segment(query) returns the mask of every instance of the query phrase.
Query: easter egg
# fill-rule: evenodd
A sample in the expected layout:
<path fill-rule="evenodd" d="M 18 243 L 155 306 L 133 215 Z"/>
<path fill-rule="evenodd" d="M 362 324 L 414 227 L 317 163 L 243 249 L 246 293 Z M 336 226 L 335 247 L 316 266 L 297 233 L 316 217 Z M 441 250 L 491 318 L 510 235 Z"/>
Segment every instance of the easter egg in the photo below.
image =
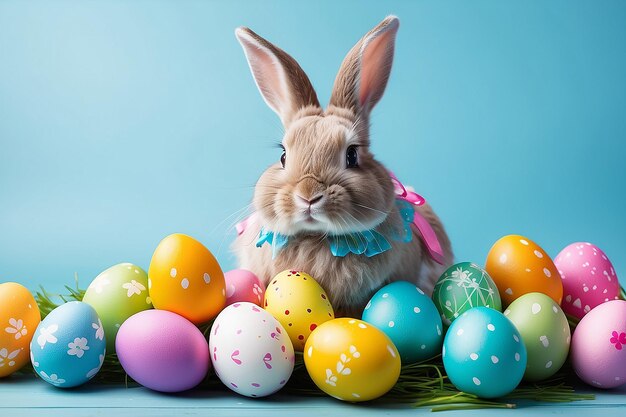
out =
<path fill-rule="evenodd" d="M 287 270 L 278 274 L 272 279 L 265 292 L 264 305 L 265 309 L 278 319 L 286 330 L 296 351 L 302 351 L 308 337 L 315 328 L 325 322 L 334 318 L 334 311 L 323 288 L 307 273 L 300 271 Z"/>
<path fill-rule="evenodd" d="M 412 363 L 430 358 L 440 353 L 443 339 L 441 319 L 437 310 L 431 299 L 412 283 L 405 281 L 396 281 L 381 288 L 368 303 L 363 313 L 362 319 L 383 331 L 392 341 L 398 350 L 402 361 L 406 363 Z"/>
<path fill-rule="evenodd" d="M 161 310 L 146 310 L 135 314 L 126 320 L 120 327 L 116 340 L 116 349 L 119 360 L 125 372 L 138 383 L 153 390 L 164 392 L 178 392 L 190 389 L 199 384 L 207 374 L 209 367 L 208 345 L 204 336 L 195 325 L 183 317 L 169 311 Z"/>
<path fill-rule="evenodd" d="M 499 311 L 502 310 L 500 295 L 497 287 L 487 272 L 479 266 L 470 262 L 462 262 L 451 266 L 442 274 L 436 283 L 432 297 L 444 323 L 449 326 L 453 320 L 466 311 L 473 307 L 482 306 L 493 308 Z"/>
<path fill-rule="evenodd" d="M 262 397 L 270 395 L 282 388 L 290 377 L 294 367 L 295 357 L 292 344 L 282 325 L 269 313 L 253 303 L 243 302 L 228 306 L 218 316 L 211 327 L 209 347 L 212 362 L 217 375 L 226 386 L 239 394 L 250 397 Z"/>
<path fill-rule="evenodd" d="M 612 388 L 620 386 L 626 383 L 626 301 L 620 300 L 613 300 L 597 306 L 584 316 L 578 324 L 573 334 L 571 349 L 571 359 L 575 372 L 584 382 L 599 388 Z"/>
<path fill-rule="evenodd" d="M 540 293 L 528 293 L 518 298 L 505 310 L 504 315 L 514 324 L 521 335 L 527 351 L 527 364 L 524 379 L 528 381 L 537 381 L 545 379 L 553 375 L 561 368 L 567 357 L 571 339 L 570 330 L 567 318 L 559 306 L 547 295 Z"/>
<path fill-rule="evenodd" d="M 527 364 L 527 353 L 519 332 L 515 327 L 501 312 L 487 307 L 475 307 L 465 312 L 451 324 L 444 340 L 442 355 L 444 367 L 450 380 L 459 390 L 485 398 L 492 398 L 504 396 L 514 390 L 522 379 Z"/>
<path fill-rule="evenodd" d="M 613 266 L 611 262 L 603 251 L 593 244 L 586 242 L 576 242 L 564 248 L 555 259 L 555 264 L 561 276 L 564 290 L 564 298 L 562 304 L 563 309 L 566 313 L 576 317 L 581 318 L 592 309 L 602 303 L 619 298 L 620 285 Z"/>
<path fill-rule="evenodd" d="M 335 398 L 345 401 L 356 402 L 367 401 L 380 397 L 389 391 L 396 383 L 400 374 L 401 362 L 399 352 L 389 337 L 375 326 L 360 320 L 348 318 L 339 318 L 328 321 L 321 325 L 310 335 L 305 346 L 304 360 L 307 371 L 318 388 Z"/>
<path fill-rule="evenodd" d="M 224 274 L 226 293 L 226 305 L 230 305 L 236 302 L 250 302 L 262 307 L 265 290 L 265 286 L 255 274 L 245 269 L 236 269 L 227 272 Z"/>
<path fill-rule="evenodd" d="M 152 308 L 151 300 L 148 294 L 148 277 L 145 271 L 139 267 L 130 263 L 122 263 L 111 267 L 100 273 L 92 282 L 87 289 L 82 301 L 92 306 L 96 311 L 101 321 L 107 339 L 107 353 L 115 353 L 115 340 L 119 327 L 127 318 L 140 311 Z"/>
<path fill-rule="evenodd" d="M 103 364 L 106 351 L 106 343 L 104 330 L 94 308 L 85 302 L 73 301 L 61 305 L 50 312 L 41 322 L 37 328 L 30 345 L 32 365 L 36 373 L 45 381 L 55 386 L 65 388 L 74 387 L 85 383 L 95 376 Z"/>
<path fill-rule="evenodd" d="M 503 304 L 507 306 L 514 300 L 524 294 L 532 292 L 541 292 L 551 297 L 557 304 L 561 303 L 563 288 L 560 276 L 553 262 L 544 250 L 531 240 L 519 235 L 508 235 L 500 239 L 493 245 L 488 254 L 485 268 L 499 289 Z"/>
<path fill-rule="evenodd" d="M 41 319 L 39 310 L 36 301 L 28 289 L 16 282 L 8 282 L 0 284 L 0 378 L 7 376 L 23 367 L 29 360 L 29 345 L 35 331 Z"/>
<path fill-rule="evenodd" d="M 208 249 L 199 242 L 191 237 L 181 234 L 173 234 L 163 239 L 157 247 L 152 257 L 148 273 L 149 294 L 155 308 L 174 312 L 186 318 L 196 324 L 202 324 L 214 318 L 224 308 L 226 299 L 224 275 L 216 259 Z"/>

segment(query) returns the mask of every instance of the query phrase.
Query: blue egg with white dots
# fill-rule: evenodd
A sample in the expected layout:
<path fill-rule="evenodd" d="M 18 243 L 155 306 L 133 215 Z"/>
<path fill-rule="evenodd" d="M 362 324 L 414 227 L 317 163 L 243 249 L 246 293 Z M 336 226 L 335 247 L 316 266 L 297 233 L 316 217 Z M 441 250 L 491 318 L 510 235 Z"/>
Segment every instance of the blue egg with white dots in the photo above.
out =
<path fill-rule="evenodd" d="M 83 384 L 95 376 L 102 366 L 105 357 L 106 343 L 103 326 L 94 308 L 85 302 L 74 301 L 63 304 L 51 311 L 39 325 L 34 334 L 30 345 L 32 365 L 37 375 L 53 386 L 64 388 L 74 387 Z"/>
<path fill-rule="evenodd" d="M 396 281 L 381 288 L 371 299 L 364 310 L 362 319 L 379 328 L 392 340 L 399 352 L 403 363 L 412 363 L 428 359 L 440 353 L 443 339 L 442 330 L 442 321 L 438 311 L 430 297 L 412 283 L 405 281 Z"/>
<path fill-rule="evenodd" d="M 475 307 L 465 312 L 452 323 L 447 332 L 444 340 L 442 354 L 444 367 L 450 380 L 458 390 L 476 395 L 483 398 L 496 398 L 508 394 L 518 386 L 524 374 L 527 362 L 527 352 L 520 334 L 514 325 L 499 311 L 485 307 Z"/>

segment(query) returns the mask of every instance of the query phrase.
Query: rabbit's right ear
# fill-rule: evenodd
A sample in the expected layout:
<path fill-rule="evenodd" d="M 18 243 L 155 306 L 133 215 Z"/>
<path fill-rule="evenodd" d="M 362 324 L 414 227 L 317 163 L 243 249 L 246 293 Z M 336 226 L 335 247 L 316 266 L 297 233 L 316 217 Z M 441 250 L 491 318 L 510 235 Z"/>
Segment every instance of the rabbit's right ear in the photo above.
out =
<path fill-rule="evenodd" d="M 318 99 L 309 79 L 294 58 L 282 50 L 258 35 L 247 27 L 236 28 L 235 34 L 243 49 L 253 76 L 260 92 L 268 106 L 278 114 L 285 128 L 293 121 L 293 116 L 301 109 L 308 106 L 320 107 Z"/>

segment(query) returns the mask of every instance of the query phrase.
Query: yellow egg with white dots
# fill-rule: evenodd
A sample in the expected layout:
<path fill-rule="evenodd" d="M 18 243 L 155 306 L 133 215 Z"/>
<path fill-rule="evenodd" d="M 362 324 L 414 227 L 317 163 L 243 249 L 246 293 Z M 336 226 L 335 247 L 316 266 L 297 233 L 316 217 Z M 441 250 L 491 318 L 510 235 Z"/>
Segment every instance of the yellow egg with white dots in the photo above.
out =
<path fill-rule="evenodd" d="M 401 367 L 400 355 L 392 341 L 381 330 L 363 321 L 349 318 L 339 318 L 326 322 L 315 329 L 308 338 L 303 355 L 306 368 L 311 378 L 320 389 L 331 396 L 344 401 L 357 402 L 373 400 L 387 393 L 395 384 L 399 378 Z"/>

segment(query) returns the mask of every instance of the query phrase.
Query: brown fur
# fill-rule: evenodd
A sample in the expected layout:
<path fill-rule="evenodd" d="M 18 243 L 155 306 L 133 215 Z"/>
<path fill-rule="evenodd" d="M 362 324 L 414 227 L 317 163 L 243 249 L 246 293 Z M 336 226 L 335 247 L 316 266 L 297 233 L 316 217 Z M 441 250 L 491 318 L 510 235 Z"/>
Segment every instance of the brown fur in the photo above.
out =
<path fill-rule="evenodd" d="M 374 228 L 385 235 L 403 225 L 396 207 L 394 189 L 386 168 L 376 160 L 369 150 L 369 113 L 383 94 L 391 68 L 393 49 L 398 23 L 396 17 L 389 17 L 366 35 L 350 52 L 342 65 L 334 86 L 331 102 L 325 112 L 317 103 L 310 82 L 295 60 L 248 29 L 239 29 L 237 35 L 243 46 L 262 95 L 281 118 L 286 129 L 283 144 L 286 151 L 285 168 L 276 162 L 262 174 L 255 188 L 254 206 L 258 215 L 234 244 L 241 268 L 249 269 L 266 282 L 282 270 L 297 269 L 311 273 L 328 293 L 337 314 L 358 317 L 371 295 L 384 284 L 396 280 L 407 280 L 415 283 L 430 295 L 436 279 L 453 258 L 450 242 L 441 222 L 428 204 L 417 208 L 435 230 L 445 253 L 445 267 L 435 263 L 428 254 L 416 229 L 411 243 L 399 242 L 389 239 L 392 249 L 372 257 L 350 254 L 344 257 L 333 257 L 324 238 L 328 235 L 362 231 Z M 258 249 L 255 244 L 261 227 L 289 236 L 289 244 L 272 259 L 271 247 L 267 244 Z M 344 159 L 349 145 L 358 145 L 358 168 L 346 168 Z M 321 195 L 320 203 L 307 209 L 315 220 L 315 224 L 304 222 L 306 210 L 297 200 L 312 200 Z M 277 55 L 277 61 L 267 55 L 268 51 Z"/>

